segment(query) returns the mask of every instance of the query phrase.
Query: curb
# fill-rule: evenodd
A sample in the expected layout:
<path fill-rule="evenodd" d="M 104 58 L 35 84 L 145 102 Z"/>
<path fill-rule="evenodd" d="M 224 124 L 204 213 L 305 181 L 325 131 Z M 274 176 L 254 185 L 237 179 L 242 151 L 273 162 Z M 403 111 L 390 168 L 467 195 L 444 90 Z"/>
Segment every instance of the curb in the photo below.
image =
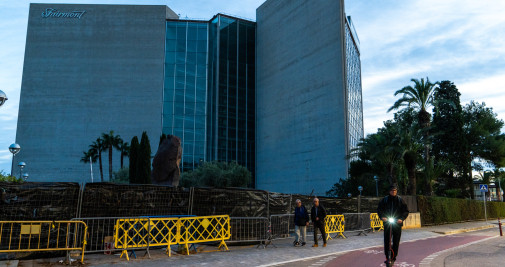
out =
<path fill-rule="evenodd" d="M 492 228 L 498 227 L 494 225 L 485 225 L 483 226 L 476 227 L 470 228 L 460 229 L 448 231 L 433 231 L 434 233 L 448 235 L 461 233 L 475 231 L 487 229 Z"/>

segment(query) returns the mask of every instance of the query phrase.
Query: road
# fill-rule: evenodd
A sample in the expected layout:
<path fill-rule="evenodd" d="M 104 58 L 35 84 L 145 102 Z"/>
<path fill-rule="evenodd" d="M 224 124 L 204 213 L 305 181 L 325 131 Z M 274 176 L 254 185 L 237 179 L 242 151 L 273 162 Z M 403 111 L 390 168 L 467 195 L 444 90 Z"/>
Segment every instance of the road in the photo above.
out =
<path fill-rule="evenodd" d="M 399 255 L 395 264 L 396 267 L 406 267 L 451 266 L 502 266 L 505 261 L 505 237 L 499 237 L 495 229 L 466 233 L 440 236 L 400 243 Z M 385 266 L 384 262 L 385 258 L 383 250 L 383 247 L 370 247 L 365 249 L 361 249 L 343 253 L 338 253 L 321 257 L 276 264 L 275 266 L 316 267 L 351 266 Z M 470 265 L 470 262 L 476 263 Z"/>

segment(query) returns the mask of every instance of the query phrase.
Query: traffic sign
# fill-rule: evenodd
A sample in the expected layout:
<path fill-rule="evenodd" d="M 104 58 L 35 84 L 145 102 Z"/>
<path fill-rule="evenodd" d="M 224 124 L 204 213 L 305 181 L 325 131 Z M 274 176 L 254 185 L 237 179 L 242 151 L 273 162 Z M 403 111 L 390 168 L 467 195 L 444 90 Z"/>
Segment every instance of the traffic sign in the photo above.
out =
<path fill-rule="evenodd" d="M 484 184 L 481 184 L 480 187 L 480 191 L 483 192 L 488 192 L 488 185 Z"/>

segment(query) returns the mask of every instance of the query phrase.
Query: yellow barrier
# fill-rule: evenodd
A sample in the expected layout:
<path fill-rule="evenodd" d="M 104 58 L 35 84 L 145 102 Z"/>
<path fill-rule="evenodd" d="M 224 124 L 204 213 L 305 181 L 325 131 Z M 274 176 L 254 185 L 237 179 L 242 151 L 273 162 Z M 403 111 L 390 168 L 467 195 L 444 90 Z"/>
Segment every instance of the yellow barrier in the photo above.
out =
<path fill-rule="evenodd" d="M 127 250 L 135 248 L 147 248 L 157 246 L 167 246 L 167 254 L 171 255 L 170 246 L 183 243 L 189 256 L 189 251 L 188 244 L 193 243 L 220 241 L 219 250 L 223 247 L 227 250 L 229 250 L 224 241 L 231 238 L 230 223 L 230 218 L 227 214 L 220 216 L 187 217 L 183 218 L 141 218 L 119 219 L 116 221 L 114 238 L 115 247 L 123 250 L 120 257 L 126 255 L 127 260 L 129 260 Z"/>
<path fill-rule="evenodd" d="M 371 227 L 374 233 L 377 227 L 379 229 L 376 231 L 384 230 L 383 225 L 383 221 L 379 218 L 377 213 L 371 213 L 370 216 Z"/>
<path fill-rule="evenodd" d="M 325 230 L 327 235 L 327 239 L 332 239 L 331 234 L 334 233 L 339 233 L 334 237 L 339 237 L 346 238 L 343 234 L 345 226 L 344 215 L 327 215 L 325 219 Z"/>
<path fill-rule="evenodd" d="M 215 241 L 221 241 L 218 249 L 224 248 L 228 250 L 225 240 L 231 239 L 230 222 L 230 218 L 227 214 L 221 216 L 213 216 L 191 217 L 180 218 L 180 244 L 184 244 L 188 255 L 189 253 L 188 243 L 195 243 Z"/>
<path fill-rule="evenodd" d="M 115 248 L 122 249 L 121 258 L 124 254 L 129 261 L 127 250 L 129 248 L 147 248 L 153 246 L 167 246 L 166 253 L 171 256 L 170 246 L 174 244 L 178 244 L 179 240 L 178 234 L 179 232 L 179 227 L 178 218 L 132 218 L 130 219 L 119 219 L 116 221 L 114 238 L 115 242 Z"/>
<path fill-rule="evenodd" d="M 87 226 L 83 221 L 0 221 L 0 253 L 23 252 L 52 251 L 81 251 L 81 263 L 83 263 L 85 248 L 86 244 Z M 83 233 L 81 227 L 84 228 Z M 78 232 L 83 234 L 78 234 Z"/>

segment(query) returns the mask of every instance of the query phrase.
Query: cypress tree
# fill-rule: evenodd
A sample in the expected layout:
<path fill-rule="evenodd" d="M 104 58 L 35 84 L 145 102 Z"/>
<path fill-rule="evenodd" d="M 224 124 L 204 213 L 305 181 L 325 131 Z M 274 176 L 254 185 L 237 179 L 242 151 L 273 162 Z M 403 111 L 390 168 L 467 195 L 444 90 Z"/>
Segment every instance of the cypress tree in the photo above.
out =
<path fill-rule="evenodd" d="M 151 151 L 150 142 L 146 132 L 144 131 L 142 134 L 140 145 L 138 161 L 138 163 L 139 183 L 146 184 L 151 184 Z"/>
<path fill-rule="evenodd" d="M 139 183 L 138 170 L 137 165 L 138 167 L 139 149 L 140 147 L 137 136 L 134 136 L 131 141 L 130 143 L 129 160 L 129 176 L 130 184 L 135 184 Z"/>
<path fill-rule="evenodd" d="M 160 147 L 162 143 L 166 138 L 167 140 L 167 138 L 166 134 L 163 133 L 160 137 L 159 146 L 157 147 Z"/>

